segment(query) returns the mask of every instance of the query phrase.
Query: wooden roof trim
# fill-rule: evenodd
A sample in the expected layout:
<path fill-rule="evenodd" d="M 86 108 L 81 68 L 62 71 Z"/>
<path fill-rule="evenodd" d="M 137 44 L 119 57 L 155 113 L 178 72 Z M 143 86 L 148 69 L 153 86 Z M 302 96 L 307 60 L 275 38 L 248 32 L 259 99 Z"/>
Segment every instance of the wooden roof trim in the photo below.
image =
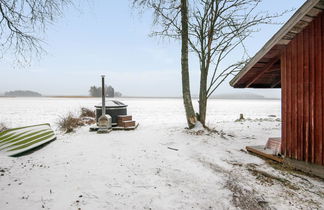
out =
<path fill-rule="evenodd" d="M 241 71 L 230 81 L 230 86 L 235 86 L 236 84 L 250 69 L 278 43 L 283 43 L 282 41 L 285 35 L 291 31 L 307 14 L 308 13 L 316 6 L 316 8 L 320 8 L 322 6 L 317 6 L 319 3 L 323 3 L 324 1 L 324 0 L 307 0 L 294 14 L 283 26 L 258 52 Z M 289 43 L 284 43 L 286 44 L 290 43 L 288 42 Z"/>
<path fill-rule="evenodd" d="M 249 82 L 246 86 L 248 88 L 256 81 L 266 72 L 277 62 L 278 62 L 279 58 L 277 57 L 273 58 L 267 65 L 268 66 L 264 66 L 266 67 L 256 75 L 253 80 Z"/>
<path fill-rule="evenodd" d="M 278 81 L 273 84 L 270 88 L 274 88 L 281 84 L 281 79 L 278 80 Z"/>

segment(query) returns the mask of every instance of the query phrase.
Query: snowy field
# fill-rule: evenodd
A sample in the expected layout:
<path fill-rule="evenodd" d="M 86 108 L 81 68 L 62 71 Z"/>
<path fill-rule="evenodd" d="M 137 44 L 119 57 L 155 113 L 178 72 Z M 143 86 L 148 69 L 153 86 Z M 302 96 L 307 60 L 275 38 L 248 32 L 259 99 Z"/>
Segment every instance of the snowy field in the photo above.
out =
<path fill-rule="evenodd" d="M 246 153 L 245 146 L 265 144 L 267 137 L 280 137 L 280 100 L 211 100 L 208 105 L 208 125 L 219 133 L 200 132 L 198 128 L 191 132 L 185 129 L 184 111 L 181 99 L 122 98 L 121 101 L 129 105 L 128 111 L 140 125 L 136 131 L 114 131 L 109 134 L 98 134 L 88 132 L 89 127 L 83 127 L 71 134 L 62 134 L 57 129 L 58 119 L 70 112 L 77 112 L 82 107 L 93 108 L 101 99 L 49 98 L 0 98 L 0 121 L 11 127 L 49 122 L 56 131 L 58 139 L 35 153 L 17 158 L 6 157 L 0 154 L 0 209 L 90 209 L 252 209 L 324 209 L 324 181 L 284 169 L 277 165 Z M 241 122 L 235 122 L 241 112 L 248 120 Z"/>

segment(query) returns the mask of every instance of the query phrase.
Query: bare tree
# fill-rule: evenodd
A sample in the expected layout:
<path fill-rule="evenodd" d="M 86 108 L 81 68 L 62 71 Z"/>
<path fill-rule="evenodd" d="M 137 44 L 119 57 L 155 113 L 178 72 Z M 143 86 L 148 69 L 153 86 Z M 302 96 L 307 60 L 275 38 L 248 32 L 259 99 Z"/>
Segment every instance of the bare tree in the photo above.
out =
<path fill-rule="evenodd" d="M 244 42 L 254 32 L 258 31 L 258 26 L 262 24 L 274 24 L 273 19 L 280 16 L 287 11 L 270 15 L 268 12 L 257 12 L 257 8 L 263 0 L 191 0 L 188 12 L 188 29 L 189 35 L 188 40 L 191 51 L 199 57 L 200 74 L 199 106 L 198 120 L 205 126 L 206 120 L 207 104 L 207 100 L 226 79 L 227 77 L 236 73 L 244 66 L 249 58 L 245 47 Z M 155 21 L 160 27 L 152 34 L 178 39 L 183 39 L 180 17 L 179 18 L 180 8 L 180 1 L 172 0 L 135 0 L 135 2 L 150 2 L 146 6 L 153 8 L 155 13 Z M 230 59 L 232 64 L 226 65 L 226 64 Z"/>
<path fill-rule="evenodd" d="M 200 80 L 199 103 L 199 112 L 198 119 L 204 126 L 206 121 L 207 100 L 226 79 L 228 76 L 232 75 L 241 70 L 249 59 L 244 42 L 254 32 L 258 31 L 257 25 L 266 24 L 274 24 L 273 19 L 280 16 L 287 11 L 274 14 L 270 14 L 267 12 L 257 12 L 256 9 L 262 0 L 202 0 L 195 3 L 191 11 L 191 18 L 189 22 L 190 27 L 190 37 L 189 41 L 191 48 L 198 56 L 200 64 Z M 228 65 L 223 64 L 231 58 L 232 63 Z"/>
<path fill-rule="evenodd" d="M 189 66 L 188 59 L 188 44 L 189 40 L 188 23 L 188 4 L 187 0 L 180 0 L 182 1 L 174 0 L 134 0 L 134 4 L 147 7 L 154 9 L 155 20 L 153 21 L 158 25 L 162 25 L 165 33 L 173 29 L 174 22 L 177 22 L 177 31 L 178 29 L 177 39 L 179 35 L 181 38 L 181 64 L 182 86 L 182 93 L 187 122 L 189 128 L 193 128 L 197 121 L 192 103 L 190 88 Z M 173 20 L 168 19 L 174 16 Z"/>
<path fill-rule="evenodd" d="M 55 16 L 61 15 L 63 7 L 72 1 L 68 0 L 0 0 L 0 50 L 1 56 L 9 51 L 14 53 L 19 61 L 27 62 L 32 55 L 40 55 L 43 50 L 42 47 L 42 41 L 39 35 L 42 32 L 46 29 L 46 25 L 53 22 Z"/>
<path fill-rule="evenodd" d="M 188 44 L 189 40 L 188 23 L 189 23 L 188 18 L 188 9 L 187 0 L 181 0 L 181 10 L 180 8 L 181 14 L 181 53 L 182 85 L 182 89 L 184 105 L 186 113 L 187 123 L 189 127 L 189 128 L 193 128 L 195 125 L 197 120 L 195 114 L 192 103 L 190 89 L 189 69 L 188 52 Z"/>

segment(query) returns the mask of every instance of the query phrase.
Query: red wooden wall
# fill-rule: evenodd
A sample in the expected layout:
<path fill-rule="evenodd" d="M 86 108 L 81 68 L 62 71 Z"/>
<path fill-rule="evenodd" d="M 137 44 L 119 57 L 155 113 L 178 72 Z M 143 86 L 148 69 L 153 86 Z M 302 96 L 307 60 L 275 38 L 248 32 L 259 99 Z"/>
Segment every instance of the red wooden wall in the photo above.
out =
<path fill-rule="evenodd" d="M 288 157 L 317 164 L 324 165 L 324 74 L 324 12 L 314 19 L 306 28 L 295 37 L 283 51 L 281 57 L 281 77 L 282 99 L 282 142 L 281 153 Z"/>

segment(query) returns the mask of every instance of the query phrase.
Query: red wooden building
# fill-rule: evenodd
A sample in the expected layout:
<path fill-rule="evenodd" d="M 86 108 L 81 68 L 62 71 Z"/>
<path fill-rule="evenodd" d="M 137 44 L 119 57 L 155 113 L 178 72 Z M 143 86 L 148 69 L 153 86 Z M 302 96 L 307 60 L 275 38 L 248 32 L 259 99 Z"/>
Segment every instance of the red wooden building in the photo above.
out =
<path fill-rule="evenodd" d="M 324 0 L 308 0 L 291 18 L 262 48 L 230 83 L 234 88 L 281 88 L 282 96 L 282 125 L 281 148 L 281 154 L 286 157 L 320 165 L 324 165 L 324 56 Z"/>

